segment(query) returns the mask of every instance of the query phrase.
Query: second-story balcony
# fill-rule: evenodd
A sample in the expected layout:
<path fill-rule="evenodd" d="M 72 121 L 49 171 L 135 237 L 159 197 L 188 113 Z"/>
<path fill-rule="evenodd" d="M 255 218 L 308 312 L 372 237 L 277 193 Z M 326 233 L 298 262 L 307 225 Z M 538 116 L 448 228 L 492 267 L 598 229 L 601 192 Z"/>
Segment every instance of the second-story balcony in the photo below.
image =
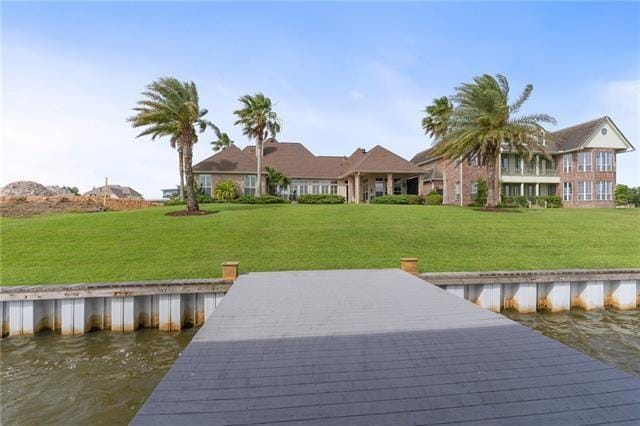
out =
<path fill-rule="evenodd" d="M 503 176 L 558 176 L 557 170 L 554 168 L 542 168 L 542 167 L 538 169 L 534 168 L 524 167 L 523 169 L 519 168 L 511 167 L 502 167 L 501 171 Z"/>

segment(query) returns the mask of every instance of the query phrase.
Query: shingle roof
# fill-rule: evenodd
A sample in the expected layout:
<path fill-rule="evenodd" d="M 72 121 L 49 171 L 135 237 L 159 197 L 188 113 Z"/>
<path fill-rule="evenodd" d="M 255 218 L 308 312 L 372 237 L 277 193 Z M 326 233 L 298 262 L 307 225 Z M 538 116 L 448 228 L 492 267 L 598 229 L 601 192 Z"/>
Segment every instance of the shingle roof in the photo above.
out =
<path fill-rule="evenodd" d="M 356 151 L 349 160 L 353 158 L 357 161 L 350 161 L 348 166 L 342 175 L 344 176 L 356 172 L 387 173 L 422 173 L 422 170 L 414 164 L 381 146 L 377 145 L 368 152 L 362 151 L 362 155 Z"/>
<path fill-rule="evenodd" d="M 264 143 L 264 154 L 263 161 L 266 166 L 273 167 L 291 178 L 317 178 L 336 179 L 356 171 L 373 172 L 420 173 L 421 169 L 403 158 L 380 146 L 376 146 L 368 152 L 359 148 L 347 158 L 343 156 L 316 156 L 300 143 L 270 140 Z M 255 149 L 254 145 L 247 146 L 241 150 L 233 145 L 196 164 L 193 169 L 197 173 L 213 172 L 224 173 L 255 173 L 256 168 Z"/>
<path fill-rule="evenodd" d="M 553 132 L 551 134 L 555 141 L 554 141 L 559 151 L 569 151 L 580 147 L 585 143 L 587 139 L 601 124 L 608 117 L 602 117 Z"/>
<path fill-rule="evenodd" d="M 255 155 L 250 155 L 234 145 L 232 145 L 227 148 L 196 164 L 192 167 L 194 172 L 209 172 L 213 171 L 223 173 L 246 173 L 255 172 L 257 167 Z"/>
<path fill-rule="evenodd" d="M 414 156 L 411 160 L 412 164 L 420 165 L 428 161 L 431 161 L 440 157 L 433 157 L 431 154 L 435 146 L 433 146 L 425 150 L 421 151 L 414 155 Z"/>
<path fill-rule="evenodd" d="M 119 198 L 144 197 L 138 192 L 131 187 L 125 186 L 108 184 L 108 194 L 112 194 Z M 82 195 L 100 195 L 104 194 L 104 186 L 98 186 Z"/>

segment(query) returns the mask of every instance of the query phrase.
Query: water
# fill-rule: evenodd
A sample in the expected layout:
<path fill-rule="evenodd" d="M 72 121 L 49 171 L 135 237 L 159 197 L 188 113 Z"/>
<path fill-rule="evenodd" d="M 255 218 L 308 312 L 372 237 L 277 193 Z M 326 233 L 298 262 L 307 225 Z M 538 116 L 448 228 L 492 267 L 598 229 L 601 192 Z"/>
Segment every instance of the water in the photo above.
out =
<path fill-rule="evenodd" d="M 573 310 L 566 313 L 555 313 L 541 312 L 534 314 L 520 314 L 516 312 L 509 311 L 502 313 L 509 318 L 595 358 L 635 375 L 640 376 L 640 310 L 620 311 L 612 309 L 593 311 Z"/>
<path fill-rule="evenodd" d="M 184 330 L 176 335 L 149 329 L 127 334 L 96 332 L 76 337 L 40 336 L 36 338 L 16 337 L 4 339 L 0 345 L 0 402 L 2 407 L 0 424 L 36 425 L 41 424 L 127 424 L 193 336 L 197 329 Z M 640 310 L 622 312 L 608 309 L 600 311 L 574 311 L 562 314 L 539 313 L 531 314 L 505 313 L 510 318 L 592 356 L 640 377 Z"/>
<path fill-rule="evenodd" d="M 84 336 L 66 337 L 46 335 L 35 338 L 15 337 L 3 339 L 0 345 L 0 382 L 1 424 L 39 425 L 44 423 L 51 424 L 74 424 L 111 425 L 126 424 L 131 420 L 146 398 L 161 380 L 180 353 L 190 341 L 197 329 L 188 329 L 172 334 L 152 329 L 145 329 L 132 333 L 93 332 Z"/>

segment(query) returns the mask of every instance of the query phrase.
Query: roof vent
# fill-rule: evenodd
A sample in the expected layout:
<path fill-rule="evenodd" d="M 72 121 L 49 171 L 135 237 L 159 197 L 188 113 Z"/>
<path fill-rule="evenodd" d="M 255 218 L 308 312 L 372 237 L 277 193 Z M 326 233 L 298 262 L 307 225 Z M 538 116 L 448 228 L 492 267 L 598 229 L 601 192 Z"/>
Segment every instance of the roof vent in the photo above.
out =
<path fill-rule="evenodd" d="M 601 130 L 601 134 L 604 135 L 608 134 L 607 133 L 607 129 L 606 128 L 602 128 Z"/>

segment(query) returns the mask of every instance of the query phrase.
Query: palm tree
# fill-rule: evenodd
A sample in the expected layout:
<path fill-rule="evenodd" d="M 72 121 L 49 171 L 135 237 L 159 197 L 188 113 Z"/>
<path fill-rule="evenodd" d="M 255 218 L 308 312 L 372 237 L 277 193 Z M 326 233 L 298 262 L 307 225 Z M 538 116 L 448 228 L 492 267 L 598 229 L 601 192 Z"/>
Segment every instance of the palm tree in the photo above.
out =
<path fill-rule="evenodd" d="M 499 75 L 493 76 L 485 74 L 474 78 L 473 83 L 465 83 L 456 88 L 456 94 L 451 98 L 454 106 L 444 130 L 437 139 L 434 154 L 461 161 L 477 156 L 486 167 L 488 188 L 487 207 L 497 206 L 496 181 L 496 164 L 502 148 L 515 151 L 525 158 L 530 160 L 533 152 L 541 152 L 548 158 L 547 150 L 538 142 L 541 135 L 545 130 L 540 123 L 556 123 L 555 119 L 547 114 L 531 114 L 515 117 L 515 115 L 529 98 L 533 89 L 531 84 L 526 85 L 519 97 L 513 102 L 509 104 L 509 85 L 506 77 Z"/>
<path fill-rule="evenodd" d="M 217 132 L 216 130 L 217 140 L 216 140 L 212 142 L 211 143 L 213 151 L 218 151 L 226 148 L 235 143 L 234 142 L 234 141 L 230 139 L 229 135 L 226 133 L 222 133 L 218 130 Z"/>
<path fill-rule="evenodd" d="M 187 193 L 187 211 L 195 211 L 199 209 L 194 188 L 194 179 L 192 167 L 193 144 L 198 141 L 198 133 L 202 133 L 208 127 L 218 130 L 216 126 L 204 118 L 208 111 L 199 107 L 199 99 L 195 82 L 181 82 L 174 78 L 170 77 L 160 79 L 149 84 L 143 93 L 144 99 L 139 101 L 137 107 L 132 109 L 137 113 L 128 119 L 134 128 L 142 127 L 146 128 L 136 137 L 150 135 L 153 141 L 158 137 L 170 137 L 171 144 L 176 146 L 184 159 L 179 163 L 184 166 L 185 185 Z"/>
<path fill-rule="evenodd" d="M 281 122 L 277 115 L 272 109 L 272 101 L 261 93 L 258 93 L 252 96 L 248 95 L 243 96 L 238 100 L 242 103 L 242 108 L 233 112 L 239 118 L 234 124 L 243 126 L 243 134 L 256 141 L 257 172 L 256 183 L 256 196 L 262 196 L 262 172 L 263 144 L 266 139 L 270 136 L 275 138 L 276 134 L 280 132 L 281 126 Z"/>
<path fill-rule="evenodd" d="M 277 195 L 277 189 L 279 185 L 282 188 L 289 186 L 292 180 L 280 171 L 274 168 L 267 166 L 266 170 L 268 174 L 267 177 L 267 182 L 269 190 L 268 192 L 273 195 Z"/>
<path fill-rule="evenodd" d="M 426 114 L 422 121 L 422 127 L 427 135 L 435 139 L 436 141 L 446 132 L 448 124 L 453 108 L 451 101 L 445 96 L 433 100 L 433 103 L 425 108 L 424 112 Z"/>

